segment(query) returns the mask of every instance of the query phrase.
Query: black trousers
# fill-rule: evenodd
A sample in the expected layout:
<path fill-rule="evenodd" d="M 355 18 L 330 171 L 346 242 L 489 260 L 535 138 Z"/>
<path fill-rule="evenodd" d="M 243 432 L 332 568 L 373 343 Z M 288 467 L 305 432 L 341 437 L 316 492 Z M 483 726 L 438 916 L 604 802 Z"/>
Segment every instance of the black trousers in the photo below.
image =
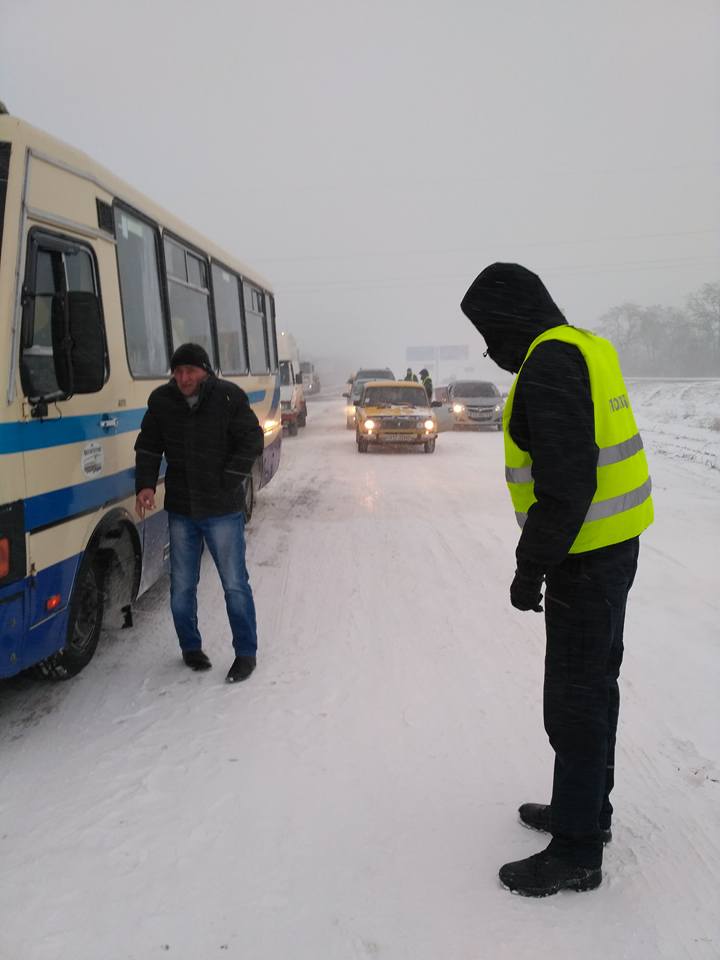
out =
<path fill-rule="evenodd" d="M 598 830 L 609 828 L 613 810 L 609 797 L 614 784 L 614 758 L 619 705 L 618 677 L 623 656 L 623 631 L 627 596 L 633 582 L 637 566 L 639 542 L 636 538 L 584 554 L 570 555 L 547 575 L 545 596 L 546 646 L 544 690 L 544 723 L 555 757 L 551 810 L 552 850 L 562 857 L 588 867 L 601 866 L 603 845 Z"/>

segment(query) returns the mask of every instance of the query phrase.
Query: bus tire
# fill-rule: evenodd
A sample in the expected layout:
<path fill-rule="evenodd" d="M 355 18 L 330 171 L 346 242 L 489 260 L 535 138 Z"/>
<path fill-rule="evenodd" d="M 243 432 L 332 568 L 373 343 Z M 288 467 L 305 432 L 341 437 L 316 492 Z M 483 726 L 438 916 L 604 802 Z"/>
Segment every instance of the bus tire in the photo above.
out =
<path fill-rule="evenodd" d="M 59 652 L 53 655 L 39 665 L 39 670 L 43 676 L 53 680 L 65 680 L 78 674 L 91 660 L 96 650 L 101 633 L 104 608 L 103 580 L 101 568 L 96 558 L 81 563 L 71 599 L 65 645 Z"/>
<path fill-rule="evenodd" d="M 368 453 L 368 443 L 367 439 L 359 438 L 357 440 L 357 445 L 358 453 Z"/>
<path fill-rule="evenodd" d="M 244 486 L 244 507 L 243 511 L 245 524 L 249 523 L 253 514 L 255 503 L 255 482 L 252 473 L 246 480 Z"/>
<path fill-rule="evenodd" d="M 432 454 L 435 450 L 436 440 L 433 438 L 424 442 L 424 452 L 427 454 Z"/>
<path fill-rule="evenodd" d="M 288 423 L 288 432 L 289 436 L 297 436 L 298 432 L 298 424 L 297 420 L 294 420 Z"/>

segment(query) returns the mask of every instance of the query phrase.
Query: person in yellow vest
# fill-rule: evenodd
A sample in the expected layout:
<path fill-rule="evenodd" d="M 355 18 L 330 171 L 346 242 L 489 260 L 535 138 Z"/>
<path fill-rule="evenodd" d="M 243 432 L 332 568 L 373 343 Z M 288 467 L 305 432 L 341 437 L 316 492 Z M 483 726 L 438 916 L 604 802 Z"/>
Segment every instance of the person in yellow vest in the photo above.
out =
<path fill-rule="evenodd" d="M 552 795 L 549 803 L 523 803 L 518 810 L 523 825 L 552 834 L 548 848 L 532 856 L 500 867 L 500 882 L 515 893 L 545 897 L 562 889 L 589 890 L 602 883 L 603 845 L 611 840 L 612 807 L 609 796 L 614 784 L 614 757 L 619 704 L 618 678 L 623 654 L 623 630 L 626 602 L 636 572 L 640 534 L 653 522 L 650 476 L 645 454 L 615 350 L 608 341 L 584 329 L 569 325 L 538 276 L 518 264 L 495 263 L 481 272 L 462 299 L 461 308 L 485 340 L 488 355 L 504 370 L 517 374 L 503 412 L 506 481 L 521 533 L 516 550 L 516 572 L 510 588 L 510 603 L 519 610 L 541 612 L 544 586 L 546 649 L 543 701 L 545 728 L 555 755 Z"/>

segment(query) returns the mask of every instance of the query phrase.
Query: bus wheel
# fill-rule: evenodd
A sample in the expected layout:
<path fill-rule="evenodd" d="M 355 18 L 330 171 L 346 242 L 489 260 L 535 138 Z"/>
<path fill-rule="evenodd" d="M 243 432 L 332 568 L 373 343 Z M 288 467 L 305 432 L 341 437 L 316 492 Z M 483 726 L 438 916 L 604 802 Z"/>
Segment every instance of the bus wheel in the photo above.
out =
<path fill-rule="evenodd" d="M 435 450 L 435 446 L 436 442 L 435 438 L 433 438 L 424 442 L 424 452 L 427 454 L 432 454 Z"/>
<path fill-rule="evenodd" d="M 244 491 L 244 508 L 243 512 L 246 526 L 249 523 L 253 515 L 255 499 L 255 483 L 252 475 L 250 475 L 245 482 Z"/>
<path fill-rule="evenodd" d="M 102 577 L 97 563 L 91 562 L 81 566 L 71 599 L 65 647 L 38 666 L 43 676 L 56 680 L 66 679 L 79 673 L 91 660 L 96 650 L 101 632 L 104 608 L 104 598 L 102 590 Z"/>
<path fill-rule="evenodd" d="M 368 453 L 368 443 L 367 439 L 359 438 L 357 440 L 357 445 L 358 453 Z"/>

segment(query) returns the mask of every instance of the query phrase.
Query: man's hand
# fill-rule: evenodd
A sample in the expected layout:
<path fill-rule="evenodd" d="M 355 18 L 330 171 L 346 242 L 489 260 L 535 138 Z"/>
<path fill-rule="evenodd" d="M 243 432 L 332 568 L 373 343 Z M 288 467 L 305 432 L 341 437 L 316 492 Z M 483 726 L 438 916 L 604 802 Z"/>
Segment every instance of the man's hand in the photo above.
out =
<path fill-rule="evenodd" d="M 141 520 L 145 518 L 146 510 L 155 510 L 155 496 L 153 488 L 144 488 L 137 494 L 135 508 L 136 513 Z"/>
<path fill-rule="evenodd" d="M 510 587 L 510 597 L 512 606 L 521 611 L 543 612 L 543 607 L 541 606 L 543 577 L 531 576 L 522 573 L 516 570 L 515 576 Z"/>

